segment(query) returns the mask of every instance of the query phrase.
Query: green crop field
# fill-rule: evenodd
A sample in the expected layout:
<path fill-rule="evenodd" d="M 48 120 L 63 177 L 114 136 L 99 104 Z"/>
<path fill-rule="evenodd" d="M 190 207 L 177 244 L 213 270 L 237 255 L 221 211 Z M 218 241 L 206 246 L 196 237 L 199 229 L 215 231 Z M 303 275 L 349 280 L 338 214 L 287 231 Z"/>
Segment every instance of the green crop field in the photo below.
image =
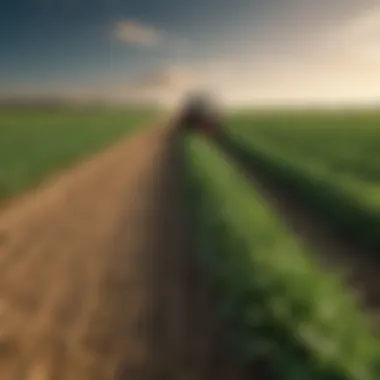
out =
<path fill-rule="evenodd" d="M 380 139 L 380 111 L 378 114 L 342 115 L 336 114 L 315 116 L 293 115 L 293 119 L 289 116 L 279 116 L 266 120 L 244 118 L 232 120 L 232 127 L 252 139 L 258 140 L 262 143 L 267 143 L 280 154 L 284 154 L 294 160 L 301 161 L 307 167 L 327 172 L 338 181 L 345 180 L 360 181 L 375 184 L 380 181 L 380 158 L 377 153 Z"/>
<path fill-rule="evenodd" d="M 219 294 L 219 312 L 230 328 L 232 340 L 240 357 L 250 361 L 260 358 L 266 362 L 272 380 L 315 379 L 378 380 L 380 373 L 380 343 L 373 337 L 366 319 L 359 310 L 355 302 L 344 289 L 338 276 L 323 273 L 312 255 L 297 243 L 296 239 L 285 227 L 265 201 L 229 160 L 216 145 L 200 137 L 189 136 L 185 141 L 185 189 L 197 245 L 197 252 L 206 272 Z"/>
<path fill-rule="evenodd" d="M 380 248 L 380 111 L 319 111 L 247 112 L 233 115 L 229 118 L 227 132 L 220 138 L 221 146 L 202 137 L 188 136 L 184 142 L 185 176 L 185 190 L 200 260 L 219 295 L 219 313 L 230 329 L 232 342 L 240 356 L 250 362 L 263 358 L 270 371 L 269 379 L 380 379 L 380 343 L 373 335 L 373 327 L 338 275 L 327 274 L 320 266 L 315 256 L 285 224 L 273 207 L 239 171 L 232 157 L 241 162 L 260 178 L 294 199 L 334 233 L 362 247 L 361 254 L 371 253 L 370 260 L 376 258 Z"/>
<path fill-rule="evenodd" d="M 36 109 L 18 110 L 2 109 L 0 113 L 0 200 L 16 195 L 28 188 L 36 185 L 47 176 L 56 171 L 74 163 L 87 155 L 95 152 L 136 128 L 146 125 L 154 119 L 154 111 L 134 110 L 122 111 L 118 110 L 72 109 L 40 110 Z"/>
<path fill-rule="evenodd" d="M 368 111 L 302 112 L 243 114 L 233 116 L 230 120 L 227 140 L 233 149 L 263 174 L 285 190 L 291 193 L 308 208 L 338 232 L 354 240 L 365 247 L 377 250 L 380 246 L 380 164 L 379 148 L 380 140 L 380 111 Z"/>

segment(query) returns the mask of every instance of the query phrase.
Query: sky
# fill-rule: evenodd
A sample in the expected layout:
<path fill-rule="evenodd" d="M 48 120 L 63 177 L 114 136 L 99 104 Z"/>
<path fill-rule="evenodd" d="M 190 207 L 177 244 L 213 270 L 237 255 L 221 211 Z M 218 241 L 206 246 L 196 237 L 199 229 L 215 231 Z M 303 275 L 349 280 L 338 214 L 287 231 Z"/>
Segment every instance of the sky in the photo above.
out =
<path fill-rule="evenodd" d="M 245 104 L 331 102 L 372 102 L 380 100 L 380 0 L 126 0 L 3 0 L 0 4 L 0 95 L 24 95 L 59 94 L 78 99 L 97 98 L 117 102 L 124 102 L 135 99 L 158 99 L 164 102 L 174 102 L 186 91 L 197 88 L 206 89 L 216 94 L 227 104 Z"/>

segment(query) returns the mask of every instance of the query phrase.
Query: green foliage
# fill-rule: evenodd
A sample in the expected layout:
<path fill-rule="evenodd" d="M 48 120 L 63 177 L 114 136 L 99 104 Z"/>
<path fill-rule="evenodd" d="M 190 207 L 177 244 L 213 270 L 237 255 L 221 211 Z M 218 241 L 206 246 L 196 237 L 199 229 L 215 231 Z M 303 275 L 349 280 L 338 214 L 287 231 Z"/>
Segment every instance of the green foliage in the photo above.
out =
<path fill-rule="evenodd" d="M 343 291 L 340 279 L 336 276 L 323 274 L 315 262 L 286 230 L 268 206 L 232 165 L 226 162 L 219 151 L 200 137 L 188 137 L 185 142 L 186 181 L 185 186 L 197 244 L 197 251 L 220 295 L 220 312 L 231 328 L 236 347 L 248 362 L 258 357 L 264 357 L 275 379 L 343 379 L 378 379 L 380 374 L 379 365 L 380 344 L 371 336 L 367 321 L 359 312 L 353 299 Z"/>
<path fill-rule="evenodd" d="M 95 152 L 116 140 L 126 133 L 133 130 L 152 119 L 153 113 L 139 110 L 134 111 L 104 110 L 45 110 L 41 111 L 33 110 L 1 110 L 0 115 L 0 199 L 16 195 L 28 188 L 36 185 L 51 173 L 74 163 L 89 154 Z"/>

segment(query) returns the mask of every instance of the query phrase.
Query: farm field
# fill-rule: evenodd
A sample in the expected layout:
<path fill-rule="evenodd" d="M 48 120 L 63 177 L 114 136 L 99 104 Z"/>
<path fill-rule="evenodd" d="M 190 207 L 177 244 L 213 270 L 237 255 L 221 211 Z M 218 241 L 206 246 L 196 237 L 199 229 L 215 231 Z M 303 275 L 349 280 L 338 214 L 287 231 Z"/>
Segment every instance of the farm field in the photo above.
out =
<path fill-rule="evenodd" d="M 370 318 L 372 336 L 378 327 L 379 293 L 379 250 L 380 230 L 378 202 L 380 190 L 377 147 L 380 139 L 380 111 L 351 111 L 310 112 L 292 111 L 273 113 L 248 113 L 232 116 L 229 121 L 227 134 L 216 140 L 226 159 L 248 180 L 251 190 L 250 200 L 234 172 L 225 168 L 210 149 L 203 147 L 205 165 L 200 163 L 198 170 L 204 173 L 198 185 L 206 194 L 198 193 L 202 207 L 198 219 L 215 239 L 200 231 L 200 243 L 204 239 L 204 256 L 211 255 L 214 260 L 209 268 L 219 282 L 227 305 L 227 318 L 233 318 L 232 326 L 240 333 L 240 343 L 250 334 L 244 328 L 252 328 L 252 341 L 260 342 L 254 331 L 260 336 L 263 329 L 256 314 L 264 311 L 260 302 L 271 302 L 272 291 L 284 292 L 282 296 L 274 296 L 272 314 L 283 313 L 273 324 L 278 328 L 291 315 L 294 342 L 297 329 L 304 330 L 304 323 L 297 320 L 316 299 L 315 308 L 307 328 L 309 337 L 300 344 L 304 352 L 298 357 L 301 368 L 307 361 L 304 356 L 309 343 L 323 339 L 308 352 L 313 356 L 323 346 L 322 342 L 336 346 L 335 355 L 343 355 L 344 349 L 338 349 L 336 330 L 338 323 L 347 332 L 362 328 L 365 323 L 343 327 L 343 321 L 349 315 L 365 312 Z M 354 294 L 358 301 L 351 311 L 342 312 L 335 326 L 332 320 L 322 322 L 329 332 L 324 338 L 314 330 L 323 307 L 330 317 L 340 314 L 332 305 L 343 305 L 337 298 Z M 292 291 L 285 285 L 280 286 L 280 272 L 285 282 L 295 280 L 303 272 L 296 292 L 298 301 L 308 285 L 314 290 L 304 300 L 300 309 L 293 304 Z M 279 358 L 280 363 L 285 358 L 290 368 L 282 368 L 277 375 L 289 373 L 289 378 L 296 377 L 297 360 L 290 359 L 292 350 L 288 349 Z M 300 370 L 301 378 L 330 378 L 329 369 L 314 376 L 311 364 Z M 276 285 L 271 289 L 269 279 L 257 294 L 253 289 L 257 286 L 252 275 L 260 267 L 255 277 L 262 278 L 272 275 Z M 328 273 L 335 273 L 335 280 L 342 285 L 340 292 L 328 289 Z M 307 273 L 301 259 L 310 258 L 320 277 Z M 283 328 L 278 336 L 270 329 L 276 347 L 286 347 Z M 371 360 L 361 368 L 374 369 L 373 374 L 358 375 L 358 378 L 378 378 L 377 365 L 370 365 Z M 275 355 L 269 355 L 270 368 L 281 368 L 275 361 Z M 369 353 L 371 344 L 355 343 Z M 267 329 L 271 319 L 267 315 L 261 321 Z M 332 377 L 345 378 L 341 367 Z M 318 293 L 319 281 L 324 284 L 326 293 Z M 298 246 L 287 244 L 288 240 L 296 239 Z M 270 224 L 266 217 L 272 214 L 273 218 Z M 313 358 L 311 362 L 318 363 L 321 358 Z M 247 322 L 243 314 L 250 315 Z M 216 179 L 215 171 L 221 175 Z M 264 344 L 266 352 L 271 350 Z M 259 299 L 265 293 L 266 299 Z M 352 373 L 348 378 L 356 378 Z"/>
<path fill-rule="evenodd" d="M 370 185 L 377 186 L 380 181 L 380 159 L 377 154 L 380 135 L 379 121 L 380 112 L 369 114 L 328 114 L 317 116 L 310 115 L 308 120 L 307 116 L 294 115 L 292 120 L 290 116 L 286 117 L 280 115 L 272 117 L 273 120 L 263 120 L 252 118 L 251 124 L 247 118 L 232 120 L 233 130 L 246 133 L 246 137 L 275 150 L 279 156 L 284 155 L 293 161 L 297 161 L 299 165 L 304 165 L 305 169 L 319 171 L 337 182 L 343 181 L 344 185 L 355 182 L 361 185 Z"/>
<path fill-rule="evenodd" d="M 351 240 L 366 248 L 373 250 L 380 248 L 380 236 L 378 232 L 380 225 L 380 160 L 378 154 L 378 146 L 380 139 L 380 130 L 379 126 L 380 112 L 372 111 L 340 111 L 328 111 L 314 114 L 292 113 L 270 115 L 262 114 L 254 116 L 247 114 L 233 117 L 230 122 L 229 140 L 241 154 L 267 177 L 289 192 L 343 237 Z"/>
<path fill-rule="evenodd" d="M 271 379 L 313 378 L 318 379 L 334 378 L 345 379 L 378 379 L 379 342 L 374 338 L 366 318 L 360 311 L 354 299 L 344 287 L 340 276 L 323 272 L 317 261 L 287 228 L 269 204 L 216 145 L 199 138 L 189 138 L 187 142 L 188 172 L 187 192 L 193 217 L 193 227 L 196 232 L 197 252 L 206 269 L 206 273 L 219 291 L 220 299 L 220 315 L 231 328 L 231 339 L 236 350 L 248 361 L 263 360 L 260 375 Z"/>
<path fill-rule="evenodd" d="M 293 191 L 302 202 L 302 208 L 313 211 L 313 202 L 319 199 L 319 208 L 331 213 L 337 199 L 344 200 L 334 212 L 336 226 L 341 210 L 355 210 L 353 198 L 360 193 L 345 189 L 346 180 L 334 180 L 335 169 L 328 168 L 312 141 L 322 142 L 324 134 L 341 145 L 348 161 L 344 178 L 353 183 L 366 182 L 355 171 L 355 162 L 362 158 L 357 150 L 349 156 L 349 139 L 357 135 L 355 149 L 368 151 L 376 135 L 376 115 L 364 114 L 346 118 L 353 123 L 349 133 L 341 139 L 338 131 L 343 115 L 285 114 L 272 115 L 254 114 L 231 116 L 225 147 L 205 137 L 193 135 L 180 136 L 167 124 L 151 128 L 139 128 L 154 121 L 156 115 L 137 112 L 51 114 L 47 113 L 11 114 L 2 114 L 8 144 L 19 149 L 0 151 L 9 161 L 0 161 L 4 169 L 5 197 L 15 195 L 39 184 L 39 190 L 3 209 L 0 215 L 0 376 L 7 379 L 44 379 L 107 380 L 174 378 L 180 380 L 244 380 L 259 377 L 271 380 L 302 379 L 376 380 L 380 375 L 380 343 L 374 336 L 374 325 L 347 287 L 338 272 L 326 271 L 320 266 L 313 249 L 302 242 L 261 190 L 260 183 L 265 177 L 286 197 Z M 69 164 L 71 170 L 54 183 L 38 184 L 41 180 Z M 238 155 L 257 176 L 257 183 L 250 180 L 239 165 Z M 28 180 L 19 168 L 27 165 L 36 169 Z M 337 163 L 332 144 L 325 147 L 331 160 Z M 303 138 L 310 148 L 311 158 L 305 158 Z M 368 210 L 360 206 L 357 211 L 368 218 Z M 353 128 L 361 120 L 366 129 Z M 318 214 L 327 226 L 326 214 Z M 330 244 L 332 255 L 337 247 Z"/>
<path fill-rule="evenodd" d="M 154 119 L 155 115 L 154 111 L 132 110 L 127 110 L 63 109 L 46 110 L 42 109 L 28 109 L 22 110 L 0 109 L 0 202 L 7 198 L 21 194 L 24 190 L 37 185 L 48 176 L 58 170 L 68 167 L 88 155 L 96 152 L 118 139 L 125 134 L 146 125 Z"/>

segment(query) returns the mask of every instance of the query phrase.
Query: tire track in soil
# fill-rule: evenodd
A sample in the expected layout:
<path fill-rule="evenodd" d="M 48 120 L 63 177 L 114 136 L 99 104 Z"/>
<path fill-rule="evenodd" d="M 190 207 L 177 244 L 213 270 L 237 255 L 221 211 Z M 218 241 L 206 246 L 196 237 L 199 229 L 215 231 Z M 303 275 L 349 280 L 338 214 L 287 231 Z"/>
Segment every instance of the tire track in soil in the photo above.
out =
<path fill-rule="evenodd" d="M 191 240 L 186 232 L 185 217 L 182 213 L 175 148 L 175 135 L 170 128 L 159 128 L 139 132 L 97 156 L 90 159 L 0 213 L 0 229 L 5 237 L 0 244 L 0 313 L 0 378 L 10 380 L 198 380 L 214 378 L 225 367 L 221 380 L 241 379 L 226 350 L 219 356 L 221 336 L 213 327 L 217 325 L 207 290 L 191 253 Z M 223 366 L 216 359 L 223 359 Z"/>
<path fill-rule="evenodd" d="M 235 164 L 245 177 L 251 182 L 254 187 L 272 207 L 279 217 L 285 223 L 288 228 L 309 251 L 313 253 L 318 260 L 322 268 L 329 272 L 339 273 L 350 291 L 357 299 L 359 305 L 368 315 L 376 334 L 380 334 L 380 296 L 379 269 L 376 264 L 368 258 L 376 256 L 354 245 L 350 244 L 337 236 L 325 226 L 322 221 L 315 217 L 287 191 L 276 186 L 266 178 L 264 174 L 255 168 L 254 164 L 248 163 L 236 147 L 220 139 L 215 139 L 216 144 L 220 147 L 227 160 Z"/>

